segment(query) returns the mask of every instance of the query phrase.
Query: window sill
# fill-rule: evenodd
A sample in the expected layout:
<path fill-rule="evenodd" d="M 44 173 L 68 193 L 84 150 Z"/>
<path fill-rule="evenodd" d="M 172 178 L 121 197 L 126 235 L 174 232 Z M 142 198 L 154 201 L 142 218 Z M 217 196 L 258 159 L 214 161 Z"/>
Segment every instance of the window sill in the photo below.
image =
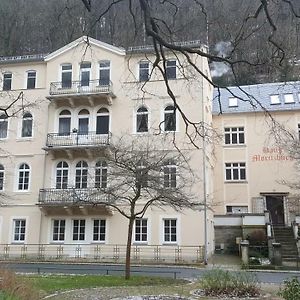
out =
<path fill-rule="evenodd" d="M 106 241 L 91 241 L 91 244 L 99 244 L 103 245 L 106 244 Z"/>
<path fill-rule="evenodd" d="M 248 184 L 248 181 L 246 180 L 225 180 L 224 183 L 233 184 Z"/>
<path fill-rule="evenodd" d="M 33 139 L 33 137 L 20 137 L 15 140 L 18 142 L 32 141 Z"/>
<path fill-rule="evenodd" d="M 171 246 L 178 245 L 178 242 L 163 242 L 162 245 L 165 246 Z"/>
<path fill-rule="evenodd" d="M 223 147 L 226 148 L 244 148 L 248 146 L 245 144 L 223 144 Z"/>
<path fill-rule="evenodd" d="M 25 245 L 26 244 L 25 241 L 12 241 L 11 244 L 20 245 Z"/>
<path fill-rule="evenodd" d="M 135 246 L 143 246 L 148 245 L 148 241 L 134 241 L 133 244 Z"/>
<path fill-rule="evenodd" d="M 61 245 L 65 243 L 65 241 L 51 241 L 50 244 L 53 245 Z"/>
<path fill-rule="evenodd" d="M 15 190 L 14 193 L 16 193 L 21 194 L 19 193 L 26 194 L 31 194 L 31 191 L 29 190 Z"/>

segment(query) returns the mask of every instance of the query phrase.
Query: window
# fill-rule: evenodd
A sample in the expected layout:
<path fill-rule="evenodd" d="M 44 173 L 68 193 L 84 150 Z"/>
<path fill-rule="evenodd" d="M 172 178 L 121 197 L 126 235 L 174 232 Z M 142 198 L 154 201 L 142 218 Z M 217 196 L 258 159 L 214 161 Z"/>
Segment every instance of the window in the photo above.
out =
<path fill-rule="evenodd" d="M 238 105 L 238 99 L 234 97 L 229 97 L 228 100 L 229 102 L 228 103 L 229 107 L 237 107 Z"/>
<path fill-rule="evenodd" d="M 108 109 L 104 108 L 102 108 L 98 110 L 97 115 L 96 130 L 96 134 L 108 134 L 109 132 L 109 113 Z"/>
<path fill-rule="evenodd" d="M 142 106 L 137 110 L 136 119 L 136 131 L 139 132 L 148 132 L 148 111 L 146 107 Z"/>
<path fill-rule="evenodd" d="M 85 220 L 81 219 L 76 219 L 78 220 L 73 220 L 73 241 L 84 241 L 85 239 Z"/>
<path fill-rule="evenodd" d="M 225 143 L 226 145 L 235 144 L 243 144 L 245 143 L 244 132 L 244 127 L 229 127 L 224 129 L 225 133 Z"/>
<path fill-rule="evenodd" d="M 64 241 L 65 237 L 65 220 L 61 219 L 59 220 L 53 220 L 53 235 L 52 237 L 53 241 Z"/>
<path fill-rule="evenodd" d="M 26 222 L 26 220 L 24 219 L 14 219 L 13 222 L 13 241 L 16 242 L 24 242 L 25 240 Z"/>
<path fill-rule="evenodd" d="M 84 161 L 79 161 L 76 165 L 76 169 L 75 184 L 75 188 L 87 188 L 88 170 L 88 164 Z"/>
<path fill-rule="evenodd" d="M 226 213 L 229 214 L 235 214 L 244 213 L 248 213 L 248 206 L 228 206 L 227 204 L 226 209 Z"/>
<path fill-rule="evenodd" d="M 173 243 L 177 242 L 177 219 L 165 219 L 163 220 L 164 228 L 164 242 L 170 243 L 174 242 Z"/>
<path fill-rule="evenodd" d="M 0 117 L 0 139 L 7 138 L 8 124 L 8 119 L 6 114 L 2 114 Z"/>
<path fill-rule="evenodd" d="M 71 115 L 70 111 L 66 110 L 63 110 L 59 115 L 59 136 L 61 136 L 70 135 L 71 129 Z"/>
<path fill-rule="evenodd" d="M 284 101 L 286 104 L 289 103 L 295 103 L 294 96 L 293 94 L 284 94 Z"/>
<path fill-rule="evenodd" d="M 171 106 L 167 106 L 164 111 L 164 131 L 169 132 L 176 131 L 176 109 L 173 107 L 175 106 L 169 105 Z"/>
<path fill-rule="evenodd" d="M 300 123 L 298 123 L 298 135 L 300 141 Z"/>
<path fill-rule="evenodd" d="M 27 74 L 27 89 L 35 89 L 36 85 L 36 71 L 28 71 Z"/>
<path fill-rule="evenodd" d="M 280 99 L 279 95 L 271 95 L 270 98 L 271 104 L 280 104 Z"/>
<path fill-rule="evenodd" d="M 29 190 L 29 186 L 30 172 L 30 166 L 25 163 L 24 163 L 20 165 L 18 172 L 18 190 Z"/>
<path fill-rule="evenodd" d="M 4 168 L 2 164 L 0 164 L 0 190 L 3 191 L 4 189 Z"/>
<path fill-rule="evenodd" d="M 96 163 L 95 174 L 95 188 L 104 189 L 108 188 L 107 187 L 107 163 L 104 161 L 99 161 Z"/>
<path fill-rule="evenodd" d="M 72 87 L 72 65 L 70 64 L 65 64 L 61 66 L 61 85 L 63 89 L 68 89 Z"/>
<path fill-rule="evenodd" d="M 66 189 L 68 186 L 68 178 L 69 168 L 68 164 L 64 161 L 62 161 L 58 163 L 56 169 L 56 189 Z"/>
<path fill-rule="evenodd" d="M 225 179 L 229 181 L 235 181 L 246 180 L 246 164 L 244 163 L 225 163 Z"/>
<path fill-rule="evenodd" d="M 177 168 L 175 164 L 172 160 L 170 160 L 166 162 L 164 168 L 163 166 L 164 180 L 164 187 L 167 188 L 175 188 L 176 186 L 176 178 Z"/>
<path fill-rule="evenodd" d="M 12 73 L 5 73 L 3 76 L 3 91 L 8 91 L 12 89 Z"/>
<path fill-rule="evenodd" d="M 84 62 L 80 64 L 80 78 L 81 86 L 83 87 L 87 86 L 88 87 L 90 83 L 90 77 L 91 67 L 91 63 L 89 62 Z"/>
<path fill-rule="evenodd" d="M 89 111 L 85 109 L 83 109 L 79 112 L 78 117 L 78 134 L 83 135 L 87 135 L 89 131 Z"/>
<path fill-rule="evenodd" d="M 148 185 L 148 167 L 147 169 L 145 161 L 141 161 L 137 163 L 136 178 L 136 186 L 139 187 L 137 186 L 141 185 L 141 187 L 147 187 Z"/>
<path fill-rule="evenodd" d="M 99 62 L 99 85 L 102 86 L 110 85 L 110 61 L 106 61 L 104 60 Z"/>
<path fill-rule="evenodd" d="M 176 60 L 168 60 L 166 63 L 166 75 L 168 79 L 176 79 Z"/>
<path fill-rule="evenodd" d="M 99 241 L 104 242 L 106 238 L 106 220 L 104 219 L 95 219 L 93 223 L 93 241 Z"/>
<path fill-rule="evenodd" d="M 32 137 L 33 118 L 31 114 L 32 113 L 27 112 L 25 113 L 24 113 L 22 121 L 22 129 L 21 136 L 24 137 Z"/>
<path fill-rule="evenodd" d="M 147 234 L 147 222 L 148 220 L 144 218 L 139 218 L 135 220 L 135 242 L 147 242 L 148 239 Z"/>
<path fill-rule="evenodd" d="M 144 61 L 140 61 L 142 62 L 139 62 L 139 81 L 141 82 L 150 80 L 149 79 L 149 62 Z"/>

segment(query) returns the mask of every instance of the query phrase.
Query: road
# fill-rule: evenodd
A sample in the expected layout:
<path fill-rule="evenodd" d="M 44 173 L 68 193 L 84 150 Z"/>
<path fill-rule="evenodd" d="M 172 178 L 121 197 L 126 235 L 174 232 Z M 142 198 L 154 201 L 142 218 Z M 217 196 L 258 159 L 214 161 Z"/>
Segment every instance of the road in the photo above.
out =
<path fill-rule="evenodd" d="M 98 264 L 73 264 L 51 263 L 10 263 L 0 262 L 0 268 L 7 268 L 17 272 L 28 273 L 49 273 L 72 274 L 92 274 L 119 275 L 124 273 L 124 265 Z M 145 275 L 181 278 L 199 278 L 209 270 L 206 269 L 176 266 L 133 266 L 131 270 L 133 275 Z M 300 272 L 282 272 L 252 271 L 247 271 L 255 276 L 256 276 L 258 282 L 263 283 L 272 283 L 279 284 L 283 282 L 283 280 L 293 277 L 298 277 L 300 280 Z"/>

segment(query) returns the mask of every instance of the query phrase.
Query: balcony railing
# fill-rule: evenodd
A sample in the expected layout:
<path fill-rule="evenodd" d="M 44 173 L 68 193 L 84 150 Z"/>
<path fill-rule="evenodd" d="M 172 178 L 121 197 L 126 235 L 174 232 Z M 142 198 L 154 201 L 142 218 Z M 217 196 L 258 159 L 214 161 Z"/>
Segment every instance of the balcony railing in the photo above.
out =
<path fill-rule="evenodd" d="M 58 204 L 65 205 L 71 205 L 82 204 L 86 203 L 87 204 L 104 203 L 109 201 L 108 196 L 100 192 L 99 189 L 93 188 L 80 188 L 82 189 L 72 188 L 61 189 L 51 188 L 45 189 L 40 189 L 39 196 L 39 204 L 44 204 L 49 205 L 53 204 L 60 205 Z"/>
<path fill-rule="evenodd" d="M 111 81 L 107 82 L 106 80 L 102 81 L 98 79 L 99 80 L 91 80 L 87 82 L 80 81 L 64 82 L 52 82 L 50 85 L 50 96 L 65 95 L 71 95 L 98 94 L 111 94 L 112 92 L 112 83 Z"/>
<path fill-rule="evenodd" d="M 69 147 L 92 146 L 105 146 L 109 145 L 110 141 L 110 138 L 111 134 L 98 134 L 95 132 L 89 132 L 85 134 L 76 132 L 71 132 L 73 133 L 51 133 L 47 134 L 47 138 L 46 145 L 48 147 Z"/>

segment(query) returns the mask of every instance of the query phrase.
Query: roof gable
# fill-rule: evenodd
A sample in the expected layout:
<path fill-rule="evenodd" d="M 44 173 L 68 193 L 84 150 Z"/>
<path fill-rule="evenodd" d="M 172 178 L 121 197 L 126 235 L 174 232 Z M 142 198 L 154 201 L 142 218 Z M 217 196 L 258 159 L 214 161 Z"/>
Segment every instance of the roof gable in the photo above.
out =
<path fill-rule="evenodd" d="M 114 53 L 118 55 L 125 55 L 125 49 L 108 44 L 95 39 L 87 36 L 82 36 L 74 41 L 51 53 L 47 55 L 44 59 L 45 61 L 49 61 L 54 58 L 78 46 L 83 43 L 89 44 L 109 51 Z"/>

